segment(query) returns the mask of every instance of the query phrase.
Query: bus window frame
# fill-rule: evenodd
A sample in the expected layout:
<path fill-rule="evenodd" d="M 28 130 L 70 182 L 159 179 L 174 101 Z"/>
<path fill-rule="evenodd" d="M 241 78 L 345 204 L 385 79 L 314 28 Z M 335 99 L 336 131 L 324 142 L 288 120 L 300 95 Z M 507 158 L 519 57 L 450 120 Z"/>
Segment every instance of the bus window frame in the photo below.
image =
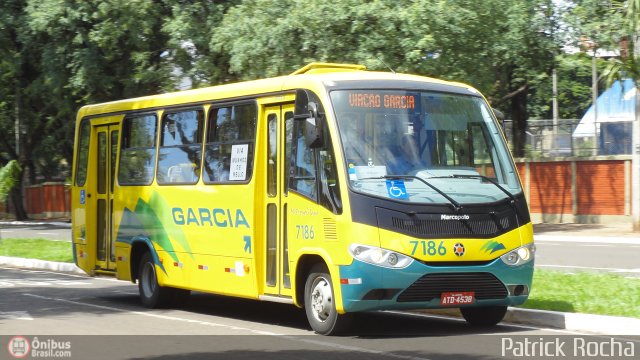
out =
<path fill-rule="evenodd" d="M 174 107 L 163 109 L 161 109 L 162 113 L 159 117 L 160 122 L 157 126 L 156 166 L 154 174 L 156 183 L 160 186 L 197 185 L 202 177 L 202 167 L 204 164 L 204 143 L 206 135 L 206 124 L 208 120 L 208 111 L 204 104 L 196 106 L 180 107 Z M 179 148 L 185 146 L 191 146 L 199 143 L 195 143 L 187 145 L 180 145 L 162 146 L 163 136 L 162 126 L 167 115 L 183 112 L 188 112 L 190 111 L 202 112 L 202 122 L 201 127 L 198 131 L 199 133 L 200 157 L 198 164 L 200 167 L 195 181 L 189 182 L 162 182 L 158 181 L 158 174 L 160 162 L 160 152 L 162 148 Z"/>
<path fill-rule="evenodd" d="M 319 125 L 317 129 L 317 133 L 320 142 L 320 146 L 315 147 L 307 143 L 307 135 L 305 127 L 306 121 L 297 119 L 296 116 L 301 117 L 303 111 L 308 110 L 297 101 L 292 120 L 291 145 L 291 151 L 288 173 L 286 179 L 285 193 L 292 192 L 297 194 L 338 215 L 343 213 L 343 195 L 340 189 L 340 176 L 338 175 L 336 159 L 336 144 L 329 129 L 330 126 L 325 105 L 319 96 L 309 89 L 299 89 L 296 93 L 297 98 L 303 94 L 305 95 L 306 101 L 315 103 L 317 106 L 315 113 L 317 114 Z M 290 186 L 296 181 L 294 174 L 297 164 L 299 139 L 302 139 L 302 145 L 308 151 L 312 152 L 312 160 L 314 168 L 314 192 L 313 197 Z M 333 194 L 338 196 L 329 196 L 331 186 L 327 181 L 324 185 L 322 180 L 329 180 L 327 176 L 326 167 L 321 164 L 322 156 L 321 151 L 331 152 L 325 156 L 332 159 L 332 170 L 337 191 Z M 297 138 L 296 135 L 302 135 Z"/>
<path fill-rule="evenodd" d="M 91 118 L 85 117 L 80 122 L 77 132 L 77 143 L 78 145 L 76 151 L 76 162 L 74 172 L 74 176 L 73 180 L 76 186 L 80 187 L 84 187 L 86 183 L 88 176 L 88 169 L 90 161 L 89 157 L 90 155 L 91 124 Z M 80 153 L 82 150 L 80 143 L 82 140 L 82 128 L 86 125 L 88 130 L 86 138 L 86 154 L 84 164 L 79 164 L 81 159 Z M 79 169 L 81 165 L 85 166 L 84 167 L 84 177 L 81 182 L 78 179 Z"/>
<path fill-rule="evenodd" d="M 206 185 L 245 185 L 250 183 L 253 179 L 256 164 L 256 147 L 258 132 L 258 125 L 260 121 L 260 107 L 256 98 L 239 100 L 209 103 L 209 107 L 205 114 L 205 123 L 202 144 L 201 174 L 202 182 Z M 251 156 L 251 161 L 248 161 L 246 172 L 250 171 L 250 175 L 243 181 L 234 181 L 230 180 L 220 181 L 209 181 L 204 177 L 207 146 L 211 144 L 226 145 L 228 146 L 249 144 L 249 153 Z M 217 142 L 208 142 L 209 133 L 213 119 L 212 113 L 220 108 L 240 106 L 242 105 L 252 105 L 255 110 L 255 121 L 253 131 L 253 138 L 248 140 Z M 248 166 L 250 162 L 251 167 Z"/>
<path fill-rule="evenodd" d="M 156 178 L 157 164 L 158 160 L 159 126 L 158 122 L 161 116 L 157 110 L 152 111 L 136 112 L 126 113 L 122 120 L 119 151 L 118 158 L 117 175 L 116 179 L 119 186 L 149 186 L 153 184 Z M 128 149 L 150 149 L 154 148 L 154 158 L 153 163 L 154 167 L 149 182 L 134 182 L 122 183 L 120 177 L 120 173 L 122 170 L 122 157 L 124 152 Z M 126 135 L 126 131 L 125 127 L 126 121 L 132 118 L 138 118 L 146 116 L 151 116 L 155 117 L 155 129 L 153 139 L 153 146 L 148 148 L 125 148 L 124 143 Z"/>

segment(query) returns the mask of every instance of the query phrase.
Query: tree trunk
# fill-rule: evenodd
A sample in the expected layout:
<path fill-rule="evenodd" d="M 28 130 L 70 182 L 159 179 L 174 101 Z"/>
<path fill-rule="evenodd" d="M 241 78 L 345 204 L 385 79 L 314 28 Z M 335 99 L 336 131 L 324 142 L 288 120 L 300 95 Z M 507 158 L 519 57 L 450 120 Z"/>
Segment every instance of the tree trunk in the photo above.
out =
<path fill-rule="evenodd" d="M 23 204 L 23 182 L 25 170 L 25 162 L 26 164 L 24 153 L 24 140 L 21 136 L 21 132 L 22 126 L 21 127 L 22 108 L 21 106 L 22 96 L 21 92 L 23 88 L 19 85 L 20 81 L 18 77 L 18 86 L 16 86 L 15 95 L 14 109 L 15 143 L 15 150 L 18 157 L 18 161 L 22 170 L 19 178 L 12 190 L 10 192 L 10 197 L 16 220 L 26 220 L 28 216 Z"/>
<path fill-rule="evenodd" d="M 511 98 L 511 117 L 513 121 L 513 127 L 512 131 L 513 141 L 513 153 L 514 157 L 520 158 L 525 156 L 526 131 L 528 115 L 527 110 L 527 91 L 521 91 Z"/>
<path fill-rule="evenodd" d="M 10 202 L 13 206 L 13 210 L 16 220 L 20 220 L 19 221 L 28 219 L 26 211 L 23 204 L 22 187 L 22 180 L 10 191 Z"/>

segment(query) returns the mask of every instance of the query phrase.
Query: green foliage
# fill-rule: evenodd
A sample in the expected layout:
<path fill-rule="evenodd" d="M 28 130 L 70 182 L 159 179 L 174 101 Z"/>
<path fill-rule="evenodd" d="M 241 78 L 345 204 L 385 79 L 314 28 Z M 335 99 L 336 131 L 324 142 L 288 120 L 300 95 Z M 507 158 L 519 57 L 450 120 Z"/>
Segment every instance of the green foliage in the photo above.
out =
<path fill-rule="evenodd" d="M 17 161 L 13 160 L 0 169 L 0 202 L 4 202 L 12 188 L 19 182 L 21 174 L 21 170 L 20 166 Z"/>
<path fill-rule="evenodd" d="M 633 317 L 640 318 L 640 308 L 636 306 L 640 300 L 640 280 L 632 278 L 628 278 L 618 275 L 582 272 L 574 274 L 535 269 L 531 294 L 523 307 L 536 309 L 606 315 Z M 597 296 L 594 296 L 594 289 L 599 289 Z"/>
<path fill-rule="evenodd" d="M 618 80 L 626 78 L 630 78 L 634 80 L 636 87 L 640 88 L 640 53 L 633 53 L 634 49 L 638 46 L 638 41 L 640 41 L 640 0 L 628 0 L 623 3 L 619 4 L 612 9 L 614 14 L 622 17 L 622 24 L 618 40 L 627 40 L 629 52 L 625 57 L 611 59 L 603 75 L 605 82 L 609 85 Z"/>
<path fill-rule="evenodd" d="M 558 81 L 558 110 L 560 119 L 580 119 L 592 103 L 592 76 L 591 72 L 592 60 L 587 54 L 581 53 L 575 54 L 567 54 L 556 57 L 556 66 Z M 537 119 L 552 119 L 552 82 L 551 75 L 545 75 L 545 78 L 534 88 L 530 91 L 530 118 Z M 607 62 L 604 60 L 598 59 L 597 63 L 598 73 L 601 74 L 605 69 Z M 603 91 L 602 85 L 599 91 Z"/>
<path fill-rule="evenodd" d="M 41 239 L 37 238 L 7 238 L 0 240 L 0 256 L 4 256 L 17 257 L 50 261 L 73 263 L 73 255 L 71 242 L 65 241 Z"/>

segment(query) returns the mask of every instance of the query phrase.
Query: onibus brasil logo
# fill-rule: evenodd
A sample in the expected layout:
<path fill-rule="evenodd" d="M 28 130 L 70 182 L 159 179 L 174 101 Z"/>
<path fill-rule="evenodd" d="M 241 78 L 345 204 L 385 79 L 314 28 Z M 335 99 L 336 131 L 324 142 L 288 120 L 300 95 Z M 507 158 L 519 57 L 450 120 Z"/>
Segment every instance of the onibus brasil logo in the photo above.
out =
<path fill-rule="evenodd" d="M 31 347 L 29 340 L 27 338 L 20 336 L 15 336 L 9 340 L 7 348 L 10 355 L 16 358 L 24 358 L 29 354 Z"/>
<path fill-rule="evenodd" d="M 21 359 L 29 356 L 32 358 L 67 358 L 71 357 L 71 341 L 60 341 L 50 338 L 46 338 L 46 339 L 35 337 L 31 340 L 23 336 L 14 336 L 8 341 L 7 348 L 9 354 L 15 358 Z"/>

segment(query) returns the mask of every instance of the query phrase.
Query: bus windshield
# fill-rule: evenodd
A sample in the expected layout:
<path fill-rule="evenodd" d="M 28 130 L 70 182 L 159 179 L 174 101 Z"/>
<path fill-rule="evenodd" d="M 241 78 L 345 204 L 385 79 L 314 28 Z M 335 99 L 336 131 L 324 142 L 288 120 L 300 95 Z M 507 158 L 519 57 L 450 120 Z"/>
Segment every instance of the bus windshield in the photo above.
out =
<path fill-rule="evenodd" d="M 330 92 L 337 121 L 350 185 L 353 190 L 371 195 L 416 203 L 442 203 L 453 202 L 461 204 L 494 202 L 508 198 L 522 191 L 519 181 L 504 140 L 488 106 L 482 98 L 475 96 L 445 93 L 378 89 L 372 90 L 337 90 Z"/>

